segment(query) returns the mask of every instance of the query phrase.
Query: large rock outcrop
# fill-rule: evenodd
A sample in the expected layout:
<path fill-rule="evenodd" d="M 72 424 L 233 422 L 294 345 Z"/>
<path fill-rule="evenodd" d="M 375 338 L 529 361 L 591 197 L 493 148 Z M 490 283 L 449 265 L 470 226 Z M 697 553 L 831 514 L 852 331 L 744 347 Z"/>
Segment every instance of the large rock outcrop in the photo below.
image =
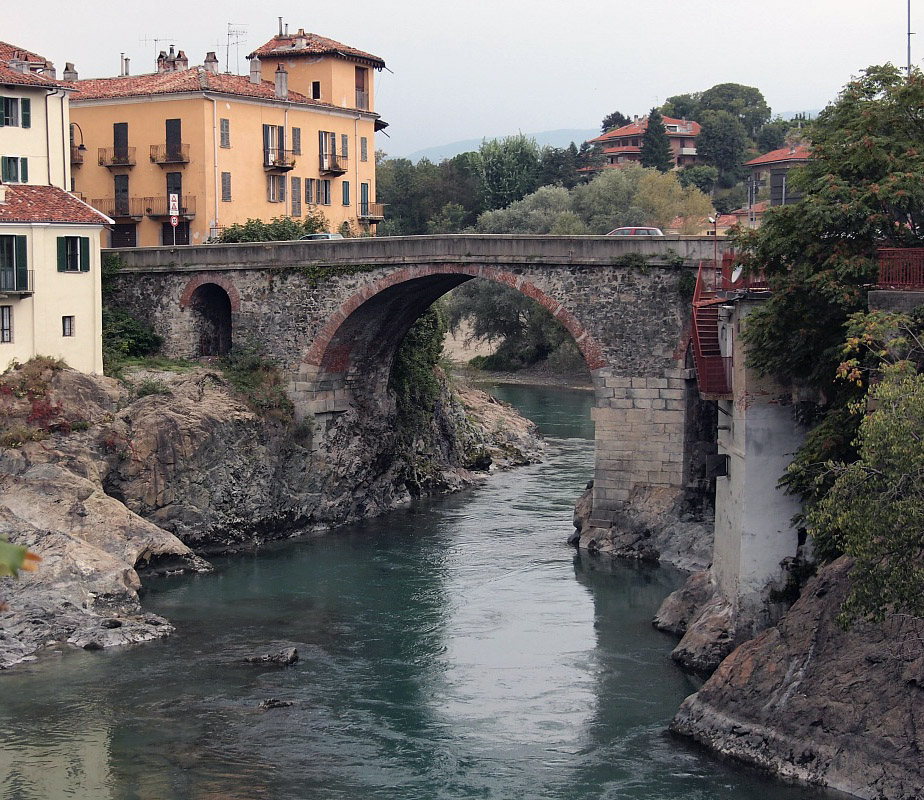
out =
<path fill-rule="evenodd" d="M 842 558 L 821 570 L 779 624 L 738 647 L 722 663 L 700 691 L 686 699 L 672 723 L 672 731 L 693 738 L 717 752 L 801 781 L 832 787 L 869 800 L 919 800 L 924 784 L 924 621 L 897 617 L 884 624 L 860 624 L 846 632 L 835 621 L 849 585 L 849 559 Z"/>

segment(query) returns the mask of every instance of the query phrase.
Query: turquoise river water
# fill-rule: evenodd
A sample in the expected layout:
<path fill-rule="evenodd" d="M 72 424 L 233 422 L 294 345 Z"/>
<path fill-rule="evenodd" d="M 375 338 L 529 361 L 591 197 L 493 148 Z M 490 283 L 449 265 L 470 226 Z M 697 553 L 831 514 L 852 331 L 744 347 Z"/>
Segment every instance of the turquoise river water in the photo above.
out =
<path fill-rule="evenodd" d="M 268 546 L 255 555 L 218 559 L 215 574 L 149 580 L 143 598 L 145 608 L 168 617 L 178 628 L 169 639 L 128 648 L 97 652 L 58 649 L 0 676 L 0 796 L 5 800 L 182 798 L 355 800 L 586 799 L 667 800 L 796 800 L 834 796 L 788 785 L 720 760 L 665 732 L 681 700 L 698 686 L 668 659 L 675 640 L 653 629 L 650 621 L 662 599 L 682 582 L 683 574 L 669 567 L 641 567 L 577 553 L 566 544 L 574 501 L 592 473 L 593 452 L 590 392 L 498 386 L 497 392 L 537 421 L 549 441 L 545 463 L 492 476 L 481 488 L 424 503 L 331 534 Z M 244 657 L 295 645 L 301 660 L 286 668 L 247 665 Z M 265 710 L 259 704 L 269 698 L 289 703 Z"/>

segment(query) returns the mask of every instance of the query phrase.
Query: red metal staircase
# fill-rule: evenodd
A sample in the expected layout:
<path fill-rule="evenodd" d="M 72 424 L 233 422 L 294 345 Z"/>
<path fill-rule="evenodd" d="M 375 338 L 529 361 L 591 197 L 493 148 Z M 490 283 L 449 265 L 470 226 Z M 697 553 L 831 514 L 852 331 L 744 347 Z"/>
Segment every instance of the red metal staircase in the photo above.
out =
<path fill-rule="evenodd" d="M 731 358 L 722 357 L 719 341 L 719 306 L 726 302 L 716 294 L 724 285 L 723 273 L 730 266 L 731 258 L 729 254 L 724 257 L 722 267 L 713 261 L 700 262 L 693 302 L 693 325 L 692 338 L 695 366 L 700 394 L 706 399 L 727 399 L 731 397 Z"/>

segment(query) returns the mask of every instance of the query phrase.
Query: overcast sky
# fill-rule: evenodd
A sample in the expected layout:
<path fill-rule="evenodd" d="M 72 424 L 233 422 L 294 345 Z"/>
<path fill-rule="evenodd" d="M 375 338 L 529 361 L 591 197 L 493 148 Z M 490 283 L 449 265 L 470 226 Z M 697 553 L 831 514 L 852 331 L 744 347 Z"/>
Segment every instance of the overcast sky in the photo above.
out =
<path fill-rule="evenodd" d="M 595 128 L 611 110 L 640 115 L 672 94 L 706 89 L 722 81 L 758 86 L 775 113 L 823 108 L 853 75 L 872 63 L 906 64 L 907 0 L 777 0 L 721 2 L 697 0 L 459 0 L 453 4 L 430 0 L 353 0 L 345 4 L 279 0 L 274 3 L 235 0 L 138 3 L 115 0 L 23 2 L 3 2 L 1 39 L 49 57 L 61 73 L 66 61 L 74 62 L 81 78 L 118 75 L 120 51 L 130 57 L 132 74 L 153 71 L 156 52 L 172 43 L 186 51 L 191 64 L 201 64 L 207 50 L 216 50 L 224 69 L 228 23 L 245 32 L 238 46 L 231 45 L 230 70 L 247 73 L 246 54 L 276 34 L 280 14 L 293 32 L 300 27 L 383 57 L 390 71 L 377 73 L 376 109 L 389 124 L 390 139 L 379 134 L 377 146 L 393 157 L 457 140 L 568 128 Z M 921 67 L 924 56 L 924 0 L 912 0 L 912 62 Z"/>

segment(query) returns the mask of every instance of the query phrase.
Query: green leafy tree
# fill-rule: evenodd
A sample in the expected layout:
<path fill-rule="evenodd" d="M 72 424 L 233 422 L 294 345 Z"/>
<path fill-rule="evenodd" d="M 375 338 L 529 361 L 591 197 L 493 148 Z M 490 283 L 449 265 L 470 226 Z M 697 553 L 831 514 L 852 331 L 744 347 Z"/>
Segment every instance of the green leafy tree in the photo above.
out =
<path fill-rule="evenodd" d="M 749 143 L 746 129 L 740 120 L 728 111 L 721 110 L 704 112 L 701 121 L 701 131 L 697 139 L 697 149 L 700 156 L 708 163 L 719 169 L 720 181 L 727 187 L 733 186 L 736 181 L 748 150 Z"/>
<path fill-rule="evenodd" d="M 698 120 L 701 110 L 701 93 L 695 92 L 668 97 L 660 109 L 663 115 L 677 119 Z"/>
<path fill-rule="evenodd" d="M 438 234 L 457 233 L 462 231 L 466 226 L 466 219 L 467 215 L 464 207 L 457 203 L 447 203 L 441 210 L 437 216 L 427 221 L 427 234 Z"/>
<path fill-rule="evenodd" d="M 320 211 L 309 210 L 303 219 L 280 216 L 267 221 L 252 218 L 243 223 L 238 223 L 225 227 L 217 238 L 220 243 L 259 242 L 270 241 L 296 240 L 304 235 L 327 230 L 327 219 Z"/>
<path fill-rule="evenodd" d="M 702 192 L 706 194 L 711 194 L 716 185 L 719 175 L 718 170 L 715 166 L 707 165 L 695 165 L 682 168 L 678 173 L 678 178 L 682 186 L 694 186 Z"/>
<path fill-rule="evenodd" d="M 538 178 L 540 166 L 540 150 L 534 139 L 519 134 L 499 140 L 484 141 L 479 149 L 477 164 L 481 180 L 484 208 L 488 210 L 502 208 L 513 202 L 521 199 L 538 187 Z"/>
<path fill-rule="evenodd" d="M 475 229 L 480 233 L 524 233 L 545 234 L 552 233 L 554 228 L 566 227 L 566 222 L 559 222 L 559 218 L 566 215 L 569 221 L 575 218 L 571 195 L 565 187 L 553 186 L 544 186 L 521 200 L 513 203 L 503 209 L 485 212 L 479 216 Z M 582 228 L 574 233 L 586 233 L 586 229 L 577 217 Z"/>
<path fill-rule="evenodd" d="M 571 189 L 580 182 L 580 174 L 578 170 L 578 160 L 579 152 L 577 146 L 572 142 L 568 148 L 544 147 L 541 152 L 540 166 L 537 181 L 538 186 L 556 185 Z"/>
<path fill-rule="evenodd" d="M 647 170 L 639 182 L 637 194 L 634 202 L 643 210 L 647 224 L 666 229 L 675 218 L 681 218 L 680 233 L 691 234 L 701 229 L 703 220 L 714 212 L 710 199 L 694 186 L 683 187 L 674 172 L 662 173 L 655 170 Z"/>
<path fill-rule="evenodd" d="M 652 108 L 649 114 L 647 125 L 642 138 L 640 158 L 640 162 L 643 167 L 653 168 L 663 172 L 668 172 L 674 168 L 674 159 L 666 129 L 661 114 L 656 108 Z"/>
<path fill-rule="evenodd" d="M 597 234 L 604 234 L 616 227 L 646 224 L 644 211 L 638 205 L 636 199 L 639 183 L 645 172 L 643 167 L 632 164 L 619 169 L 605 170 L 588 183 L 577 186 L 572 193 L 572 208 L 585 223 L 588 233 Z"/>
<path fill-rule="evenodd" d="M 436 302 L 415 321 L 398 348 L 389 379 L 389 388 L 395 395 L 400 418 L 417 418 L 433 414 L 440 392 L 440 384 L 435 371 L 442 353 L 444 339 L 447 329 L 446 315 L 442 302 Z"/>
<path fill-rule="evenodd" d="M 631 121 L 629 117 L 618 111 L 614 111 L 603 118 L 601 125 L 601 132 L 605 133 L 610 130 L 616 129 L 625 126 Z"/>
<path fill-rule="evenodd" d="M 791 126 L 787 121 L 777 119 L 762 126 L 755 137 L 755 141 L 758 149 L 761 154 L 783 148 L 786 142 L 786 135 Z"/>
<path fill-rule="evenodd" d="M 700 113 L 704 116 L 706 112 L 727 112 L 741 122 L 748 136 L 755 136 L 762 126 L 769 121 L 772 112 L 759 89 L 735 83 L 721 83 L 701 93 L 700 100 Z"/>

